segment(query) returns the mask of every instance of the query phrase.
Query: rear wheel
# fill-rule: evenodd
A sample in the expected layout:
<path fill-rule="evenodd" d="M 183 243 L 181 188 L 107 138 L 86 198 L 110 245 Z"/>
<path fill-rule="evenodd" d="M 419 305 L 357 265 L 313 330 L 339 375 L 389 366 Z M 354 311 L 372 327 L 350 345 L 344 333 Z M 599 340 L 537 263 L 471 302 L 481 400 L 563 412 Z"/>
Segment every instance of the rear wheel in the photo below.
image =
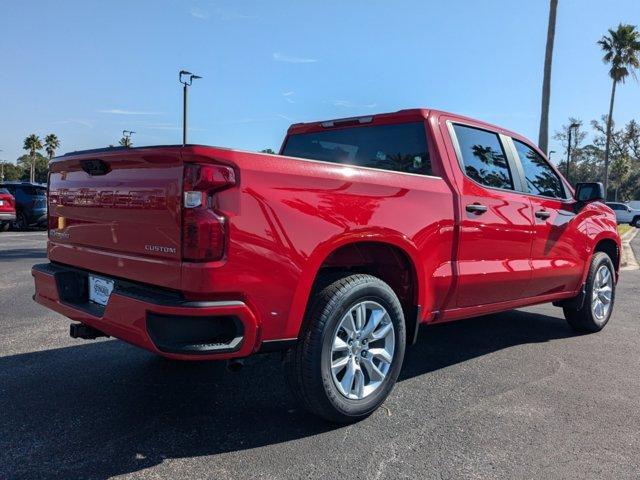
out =
<path fill-rule="evenodd" d="M 615 297 L 615 272 L 613 264 L 609 256 L 602 252 L 596 252 L 592 258 L 585 289 L 585 298 L 581 308 L 564 308 L 565 317 L 570 325 L 577 331 L 583 333 L 590 333 L 600 331 L 608 322 L 612 313 Z"/>
<path fill-rule="evenodd" d="M 0 225 L 0 232 L 4 232 L 8 230 L 10 225 L 10 222 L 6 221 L 8 222 L 1 222 Z"/>
<path fill-rule="evenodd" d="M 26 215 L 22 212 L 18 212 L 16 216 L 16 220 L 13 223 L 13 228 L 16 230 L 23 230 L 27 229 L 28 225 Z"/>
<path fill-rule="evenodd" d="M 285 362 L 288 382 L 294 394 L 308 410 L 331 421 L 345 423 L 357 421 L 369 415 L 381 405 L 392 390 L 401 368 L 404 355 L 406 334 L 403 313 L 399 300 L 391 288 L 381 280 L 370 275 L 359 274 L 345 276 L 315 291 L 304 322 L 300 338 L 296 346 L 288 352 Z"/>
<path fill-rule="evenodd" d="M 637 228 L 640 228 L 640 216 L 639 216 L 637 217 L 636 217 L 632 220 L 631 225 Z"/>

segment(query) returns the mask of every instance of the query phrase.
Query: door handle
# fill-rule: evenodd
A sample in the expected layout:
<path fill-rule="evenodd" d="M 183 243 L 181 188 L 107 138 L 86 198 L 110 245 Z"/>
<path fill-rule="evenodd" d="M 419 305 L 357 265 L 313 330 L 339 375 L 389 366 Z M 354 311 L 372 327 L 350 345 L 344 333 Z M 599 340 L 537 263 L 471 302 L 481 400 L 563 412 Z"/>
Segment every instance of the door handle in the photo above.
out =
<path fill-rule="evenodd" d="M 535 216 L 540 219 L 546 220 L 547 219 L 551 216 L 551 213 L 545 210 L 539 210 L 535 212 Z"/>
<path fill-rule="evenodd" d="M 484 213 L 488 210 L 487 206 L 481 204 L 476 202 L 476 203 L 466 205 L 466 211 L 469 212 L 478 214 L 482 214 Z"/>

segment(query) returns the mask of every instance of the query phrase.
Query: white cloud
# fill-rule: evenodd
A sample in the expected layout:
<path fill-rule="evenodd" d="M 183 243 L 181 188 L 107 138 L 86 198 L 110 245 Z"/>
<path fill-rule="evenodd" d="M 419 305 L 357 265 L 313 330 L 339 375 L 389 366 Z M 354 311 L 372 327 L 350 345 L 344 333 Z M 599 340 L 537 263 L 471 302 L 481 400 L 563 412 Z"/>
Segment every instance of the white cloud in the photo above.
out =
<path fill-rule="evenodd" d="M 334 106 L 338 107 L 347 108 L 373 108 L 377 106 L 377 103 L 362 104 L 358 104 L 353 102 L 349 100 L 334 100 L 331 102 Z"/>
<path fill-rule="evenodd" d="M 309 58 L 290 56 L 286 54 L 279 52 L 275 52 L 273 55 L 273 59 L 280 62 L 291 63 L 315 63 L 319 61 L 313 58 Z"/>
<path fill-rule="evenodd" d="M 103 110 L 99 110 L 99 113 L 113 114 L 120 115 L 160 115 L 162 112 L 144 111 L 139 111 L 119 109 L 107 109 Z"/>
<path fill-rule="evenodd" d="M 75 124 L 83 126 L 89 128 L 93 128 L 93 124 L 89 121 L 80 119 L 66 119 L 68 120 L 64 120 L 53 122 L 53 124 L 59 124 L 57 125 L 68 124 Z"/>
<path fill-rule="evenodd" d="M 190 15 L 194 17 L 199 19 L 204 20 L 209 18 L 209 13 L 206 11 L 194 6 L 189 11 Z"/>
<path fill-rule="evenodd" d="M 223 21 L 229 21 L 257 18 L 252 15 L 247 15 L 234 10 L 229 10 L 218 7 L 211 10 L 206 10 L 196 6 L 192 6 L 188 12 L 191 16 L 200 20 L 208 20 L 210 17 L 219 19 Z"/>
<path fill-rule="evenodd" d="M 294 94 L 296 92 L 292 91 L 286 91 L 288 92 L 283 92 L 282 95 L 283 96 L 285 101 L 291 104 L 295 103 L 295 101 L 291 98 Z"/>

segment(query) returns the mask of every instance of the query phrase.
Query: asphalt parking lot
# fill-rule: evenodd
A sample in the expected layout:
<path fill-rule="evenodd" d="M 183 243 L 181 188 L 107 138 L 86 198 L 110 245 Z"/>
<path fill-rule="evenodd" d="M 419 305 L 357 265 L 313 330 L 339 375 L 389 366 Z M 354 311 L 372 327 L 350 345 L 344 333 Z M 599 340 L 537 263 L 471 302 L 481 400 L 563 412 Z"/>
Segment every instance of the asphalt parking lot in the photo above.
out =
<path fill-rule="evenodd" d="M 171 363 L 115 340 L 84 341 L 68 338 L 68 320 L 33 303 L 30 265 L 45 261 L 45 236 L 44 232 L 0 233 L 0 479 L 31 478 L 208 478 L 215 479 L 354 478 L 358 479 L 401 478 L 640 478 L 640 271 L 622 272 L 613 319 L 602 333 L 577 337 L 566 324 L 559 310 L 549 305 L 422 329 L 418 345 L 409 350 L 400 381 L 383 408 L 361 423 L 345 427 L 327 424 L 298 408 L 285 386 L 278 355 L 252 357 L 240 373 L 228 373 L 221 363 Z"/>

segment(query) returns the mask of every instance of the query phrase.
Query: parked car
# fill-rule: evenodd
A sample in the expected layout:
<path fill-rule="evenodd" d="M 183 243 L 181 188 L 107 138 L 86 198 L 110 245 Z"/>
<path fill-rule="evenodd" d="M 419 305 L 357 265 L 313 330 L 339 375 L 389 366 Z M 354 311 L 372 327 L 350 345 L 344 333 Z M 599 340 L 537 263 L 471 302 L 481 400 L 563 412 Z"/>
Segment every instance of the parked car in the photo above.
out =
<path fill-rule="evenodd" d="M 640 210 L 640 200 L 633 200 L 635 201 L 630 201 L 626 203 L 629 206 L 633 209 L 636 210 Z"/>
<path fill-rule="evenodd" d="M 233 363 L 255 353 L 283 350 L 286 375 L 295 395 L 307 409 L 334 422 L 353 422 L 373 412 L 390 393 L 402 366 L 406 345 L 415 343 L 419 325 L 447 322 L 547 302 L 562 307 L 569 324 L 578 332 L 598 332 L 610 321 L 618 275 L 621 243 L 613 212 L 601 202 L 605 194 L 600 183 L 579 184 L 575 193 L 535 144 L 518 134 L 477 120 L 434 110 L 415 109 L 371 116 L 291 125 L 279 156 L 197 145 L 94 150 L 67 154 L 50 163 L 48 263 L 33 266 L 36 301 L 80 323 L 71 324 L 71 337 L 89 338 L 110 335 L 176 361 L 227 359 Z"/>
<path fill-rule="evenodd" d="M 47 203 L 46 194 L 47 190 L 46 186 L 34 183 L 24 182 L 5 182 L 0 185 L 0 187 L 9 191 L 15 199 L 16 209 L 16 217 L 13 223 L 13 227 L 19 230 L 25 229 L 31 226 L 45 227 L 47 223 Z"/>
<path fill-rule="evenodd" d="M 623 203 L 615 202 L 607 202 L 606 204 L 614 211 L 616 218 L 618 224 L 629 224 L 636 227 L 640 227 L 640 211 L 634 209 L 628 205 Z"/>
<path fill-rule="evenodd" d="M 14 221 L 16 217 L 15 202 L 13 195 L 6 189 L 0 187 L 0 231 L 5 231 L 9 228 L 10 223 Z"/>

